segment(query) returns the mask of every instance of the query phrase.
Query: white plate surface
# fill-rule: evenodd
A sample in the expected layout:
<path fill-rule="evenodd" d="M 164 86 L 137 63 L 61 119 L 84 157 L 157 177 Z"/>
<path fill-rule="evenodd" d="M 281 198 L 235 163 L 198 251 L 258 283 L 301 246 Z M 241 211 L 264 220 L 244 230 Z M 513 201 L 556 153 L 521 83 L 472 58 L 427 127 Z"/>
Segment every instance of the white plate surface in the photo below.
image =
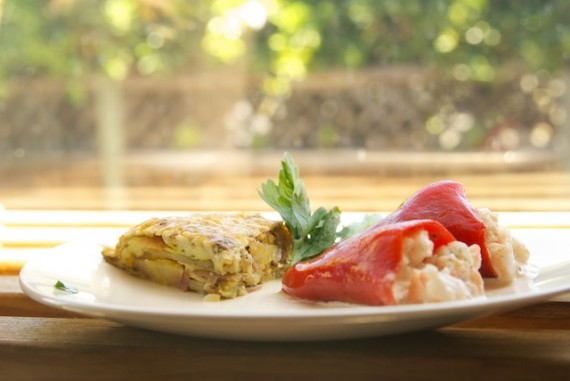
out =
<path fill-rule="evenodd" d="M 223 339 L 293 341 L 343 339 L 393 334 L 440 327 L 542 301 L 570 291 L 570 263 L 558 257 L 549 264 L 539 263 L 538 275 L 519 280 L 510 286 L 489 289 L 485 298 L 470 301 L 375 307 L 333 303 L 325 304 L 299 302 L 282 293 L 280 281 L 273 281 L 243 297 L 219 302 L 205 302 L 196 294 L 182 292 L 135 278 L 102 261 L 100 244 L 71 242 L 46 252 L 44 256 L 26 263 L 20 274 L 20 284 L 25 293 L 35 300 L 54 307 L 111 320 L 132 326 L 171 333 Z M 76 288 L 78 292 L 74 294 L 58 290 L 54 286 L 57 281 Z M 547 231 L 542 231 L 534 245 L 539 248 L 541 242 L 552 242 Z"/>

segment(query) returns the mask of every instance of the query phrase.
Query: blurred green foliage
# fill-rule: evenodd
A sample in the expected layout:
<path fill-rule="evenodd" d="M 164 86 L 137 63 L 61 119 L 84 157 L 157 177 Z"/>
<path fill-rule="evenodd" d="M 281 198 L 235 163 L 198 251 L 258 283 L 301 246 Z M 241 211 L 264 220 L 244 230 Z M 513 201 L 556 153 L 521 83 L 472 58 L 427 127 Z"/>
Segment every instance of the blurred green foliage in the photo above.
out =
<path fill-rule="evenodd" d="M 201 49 L 199 40 L 194 37 L 210 11 L 203 1 L 178 1 L 156 2 L 133 0 L 53 0 L 49 1 L 27 0 L 5 0 L 1 33 L 2 54 L 0 60 L 0 70 L 3 75 L 45 75 L 80 77 L 91 72 L 103 72 L 113 78 L 120 79 L 133 72 L 145 75 L 168 71 L 178 66 L 191 63 Z"/>
<path fill-rule="evenodd" d="M 333 67 L 356 68 L 389 65 L 421 65 L 452 73 L 457 79 L 489 82 L 495 79 L 499 70 L 514 68 L 533 71 L 541 70 L 556 71 L 570 62 L 570 2 L 562 0 L 535 1 L 531 0 L 435 0 L 431 1 L 415 0 L 400 1 L 394 0 L 360 0 L 338 1 L 314 0 L 310 1 L 280 1 L 282 16 L 276 12 L 267 26 L 256 35 L 257 62 L 261 69 L 270 69 L 277 76 L 301 77 L 307 71 Z M 292 72 L 291 66 L 300 68 Z"/>
<path fill-rule="evenodd" d="M 570 61 L 570 2 L 563 0 L 432 0 L 348 0 L 344 1 L 312 0 L 4 0 L 1 35 L 0 76 L 5 77 L 47 74 L 75 79 L 98 71 L 118 80 L 128 75 L 154 75 L 181 69 L 210 68 L 244 63 L 257 72 L 270 74 L 276 81 L 267 83 L 267 91 L 286 91 L 288 81 L 303 78 L 309 71 L 334 67 L 353 68 L 388 65 L 413 64 L 452 70 L 456 77 L 465 80 L 492 81 L 499 67 L 514 65 L 533 70 L 556 70 Z"/>
<path fill-rule="evenodd" d="M 566 122 L 566 111 L 556 103 L 567 90 L 557 74 L 567 71 L 570 60 L 570 1 L 562 0 L 205 0 L 0 0 L 2 5 L 0 31 L 0 97 L 8 98 L 10 80 L 24 77 L 43 77 L 65 79 L 69 97 L 74 104 L 82 104 L 87 97 L 87 81 L 102 75 L 117 81 L 136 76 L 175 76 L 177 72 L 199 73 L 230 69 L 254 79 L 256 101 L 252 117 L 273 118 L 295 82 L 303 80 L 309 73 L 330 70 L 358 71 L 370 68 L 412 66 L 433 71 L 444 90 L 443 98 L 414 123 L 415 135 L 421 134 L 419 141 L 426 146 L 449 149 L 479 147 L 487 143 L 491 134 L 504 135 L 510 149 L 519 145 L 522 136 L 538 148 L 550 148 L 556 130 Z M 318 143 L 301 143 L 310 146 L 331 147 L 363 144 L 352 137 L 343 143 L 341 126 L 331 118 L 323 117 L 316 139 Z M 203 139 L 200 123 L 185 119 L 176 127 L 173 139 L 178 148 L 198 147 Z M 252 134 L 247 144 L 252 147 L 266 147 L 282 139 L 278 136 L 270 137 L 272 121 L 262 124 L 261 132 L 254 126 L 240 126 Z M 514 105 L 521 105 L 520 91 L 532 99 L 540 116 L 512 122 Z M 388 147 L 398 146 L 401 139 L 408 145 L 411 138 L 398 129 Z M 486 101 L 480 108 L 473 107 L 473 94 Z M 522 126 L 532 130 L 525 135 L 514 131 Z M 400 129 L 408 121 L 395 125 Z M 516 89 L 507 87 L 514 82 Z"/>

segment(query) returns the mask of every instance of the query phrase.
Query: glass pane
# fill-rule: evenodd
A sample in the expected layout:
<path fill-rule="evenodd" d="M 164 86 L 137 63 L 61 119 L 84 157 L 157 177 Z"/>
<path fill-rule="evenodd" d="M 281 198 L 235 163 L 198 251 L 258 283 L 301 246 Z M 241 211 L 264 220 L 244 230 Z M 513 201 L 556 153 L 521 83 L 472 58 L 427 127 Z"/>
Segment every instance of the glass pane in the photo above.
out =
<path fill-rule="evenodd" d="M 502 210 L 570 210 L 568 166 L 569 116 L 570 2 L 560 0 L 530 1 L 442 0 L 432 2 L 356 0 L 345 1 L 241 0 L 191 1 L 181 0 L 1 0 L 0 47 L 0 202 L 8 208 L 56 209 L 265 209 L 256 191 L 266 178 L 276 178 L 283 152 L 289 151 L 300 167 L 314 205 L 337 205 L 346 210 L 391 210 L 423 184 L 443 177 L 462 180 L 479 205 Z"/>

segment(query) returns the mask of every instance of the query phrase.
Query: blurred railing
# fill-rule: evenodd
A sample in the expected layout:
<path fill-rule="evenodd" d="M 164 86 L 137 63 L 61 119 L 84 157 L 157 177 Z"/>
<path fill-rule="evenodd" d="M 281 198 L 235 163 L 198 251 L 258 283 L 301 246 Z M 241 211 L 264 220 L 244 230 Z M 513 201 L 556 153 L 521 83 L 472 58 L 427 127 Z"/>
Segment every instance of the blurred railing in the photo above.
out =
<path fill-rule="evenodd" d="M 548 78 L 531 90 L 520 87 L 524 73 L 506 70 L 500 81 L 490 83 L 463 82 L 443 77 L 425 69 L 414 67 L 395 67 L 360 71 L 332 71 L 311 74 L 286 97 L 269 97 L 261 91 L 257 78 L 238 72 L 187 74 L 169 77 L 129 77 L 115 86 L 122 105 L 123 132 L 117 131 L 117 136 L 124 139 L 125 150 L 180 149 L 364 149 L 372 151 L 427 151 L 496 152 L 538 150 L 564 150 L 566 138 L 568 95 L 564 76 Z M 101 80 L 96 78 L 85 84 L 85 99 L 79 103 L 70 101 L 64 82 L 39 78 L 11 81 L 9 96 L 3 100 L 0 109 L 0 155 L 21 157 L 35 154 L 64 155 L 68 153 L 93 153 L 97 151 L 98 105 L 101 101 Z"/>

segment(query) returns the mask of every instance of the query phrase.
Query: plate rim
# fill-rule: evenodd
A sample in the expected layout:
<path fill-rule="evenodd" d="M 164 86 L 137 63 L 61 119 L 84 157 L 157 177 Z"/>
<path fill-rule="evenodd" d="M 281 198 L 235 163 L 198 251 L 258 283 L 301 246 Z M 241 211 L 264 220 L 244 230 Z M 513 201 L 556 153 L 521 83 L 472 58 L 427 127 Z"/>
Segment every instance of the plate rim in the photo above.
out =
<path fill-rule="evenodd" d="M 544 300 L 570 291 L 570 284 L 548 288 L 493 296 L 480 297 L 468 300 L 439 302 L 419 304 L 408 304 L 392 306 L 371 306 L 336 302 L 328 303 L 301 301 L 285 295 L 282 296 L 290 299 L 295 303 L 302 303 L 308 308 L 296 309 L 278 314 L 261 311 L 233 313 L 224 312 L 218 313 L 213 310 L 190 310 L 186 308 L 156 307 L 129 305 L 120 305 L 103 301 L 87 303 L 82 299 L 73 298 L 74 294 L 68 294 L 64 292 L 49 295 L 34 287 L 35 282 L 30 277 L 30 273 L 45 260 L 64 257 L 58 252 L 70 243 L 66 243 L 48 250 L 45 255 L 25 263 L 19 274 L 19 283 L 24 293 L 37 302 L 55 307 L 93 316 L 100 316 L 110 312 L 114 314 L 131 314 L 182 318 L 237 319 L 308 319 L 370 317 L 400 317 L 404 315 L 421 314 L 439 314 L 447 312 L 462 313 L 468 313 L 486 309 L 509 308 Z M 529 282 L 540 281 L 544 269 L 565 266 L 570 270 L 570 260 L 539 268 L 538 276 Z M 98 263 L 113 268 L 100 258 Z M 81 254 L 74 254 L 74 259 L 81 258 Z M 214 302 L 203 301 L 203 303 L 223 303 L 226 301 Z M 309 308 L 313 304 L 319 308 Z M 159 285 L 153 285 L 157 287 L 167 287 Z"/>

